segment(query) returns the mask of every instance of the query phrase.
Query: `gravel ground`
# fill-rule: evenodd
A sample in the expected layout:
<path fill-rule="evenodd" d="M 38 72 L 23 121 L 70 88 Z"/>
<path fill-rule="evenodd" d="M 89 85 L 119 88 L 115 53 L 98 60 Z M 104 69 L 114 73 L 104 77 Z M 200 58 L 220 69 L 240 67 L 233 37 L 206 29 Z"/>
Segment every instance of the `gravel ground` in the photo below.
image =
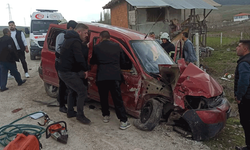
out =
<path fill-rule="evenodd" d="M 119 130 L 119 120 L 116 118 L 114 109 L 111 109 L 111 119 L 109 123 L 103 123 L 101 114 L 100 105 L 98 102 L 89 101 L 84 107 L 86 116 L 93 122 L 89 125 L 84 125 L 77 121 L 76 118 L 67 118 L 66 114 L 58 112 L 58 107 L 48 107 L 43 104 L 32 101 L 35 100 L 47 102 L 55 101 L 55 99 L 49 97 L 45 92 L 43 82 L 40 78 L 37 70 L 41 60 L 30 60 L 29 53 L 26 54 L 29 71 L 31 77 L 26 80 L 28 81 L 21 86 L 18 86 L 14 79 L 9 79 L 7 86 L 9 90 L 0 93 L 0 126 L 3 126 L 15 120 L 24 116 L 41 110 L 47 113 L 52 120 L 59 121 L 63 120 L 67 122 L 69 136 L 67 145 L 59 143 L 52 138 L 46 139 L 44 133 L 40 140 L 43 146 L 43 150 L 80 150 L 78 149 L 87 150 L 129 150 L 189 150 L 205 150 L 209 149 L 208 147 L 199 142 L 187 139 L 183 137 L 179 134 L 173 131 L 171 126 L 167 126 L 163 122 L 152 131 L 148 132 L 139 130 L 133 126 L 132 126 L 126 130 Z M 30 118 L 25 118 L 19 123 L 32 124 L 36 125 L 38 121 L 42 121 L 43 120 L 34 120 Z M 25 78 L 21 63 L 17 63 L 19 71 L 21 74 L 22 78 Z M 11 112 L 19 107 L 23 109 L 15 113 Z M 89 105 L 94 105 L 96 109 L 89 109 Z M 129 117 L 129 121 L 132 123 L 134 119 L 133 117 Z M 0 150 L 4 147 L 0 145 Z"/>

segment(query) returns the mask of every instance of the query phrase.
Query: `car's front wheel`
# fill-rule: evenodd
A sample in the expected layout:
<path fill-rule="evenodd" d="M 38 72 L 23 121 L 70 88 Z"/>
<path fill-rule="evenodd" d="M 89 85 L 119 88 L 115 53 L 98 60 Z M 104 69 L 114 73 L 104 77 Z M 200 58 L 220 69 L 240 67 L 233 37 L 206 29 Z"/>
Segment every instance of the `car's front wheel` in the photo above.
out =
<path fill-rule="evenodd" d="M 44 83 L 45 90 L 48 95 L 53 98 L 57 98 L 59 90 L 58 87 L 52 85 L 47 83 Z"/>
<path fill-rule="evenodd" d="M 141 111 L 140 117 L 141 118 L 134 121 L 134 125 L 139 129 L 147 131 L 151 131 L 152 130 L 158 125 L 162 115 L 163 105 L 164 104 L 152 98 L 148 101 L 146 103 L 143 107 Z"/>

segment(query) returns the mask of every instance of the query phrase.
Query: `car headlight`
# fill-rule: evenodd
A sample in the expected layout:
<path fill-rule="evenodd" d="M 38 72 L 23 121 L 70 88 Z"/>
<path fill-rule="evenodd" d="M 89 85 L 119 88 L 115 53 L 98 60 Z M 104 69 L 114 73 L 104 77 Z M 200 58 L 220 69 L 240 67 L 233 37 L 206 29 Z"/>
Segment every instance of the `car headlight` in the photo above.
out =
<path fill-rule="evenodd" d="M 32 40 L 30 40 L 30 46 L 38 46 L 36 42 Z"/>

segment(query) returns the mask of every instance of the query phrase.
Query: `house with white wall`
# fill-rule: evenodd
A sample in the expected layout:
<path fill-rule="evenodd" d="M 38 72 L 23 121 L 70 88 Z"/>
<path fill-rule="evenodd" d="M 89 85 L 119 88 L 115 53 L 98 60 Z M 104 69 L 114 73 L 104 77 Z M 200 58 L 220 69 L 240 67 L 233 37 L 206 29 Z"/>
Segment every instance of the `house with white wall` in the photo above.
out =
<path fill-rule="evenodd" d="M 241 14 L 234 15 L 234 22 L 239 21 L 247 20 L 250 19 L 250 13 L 239 13 Z"/>

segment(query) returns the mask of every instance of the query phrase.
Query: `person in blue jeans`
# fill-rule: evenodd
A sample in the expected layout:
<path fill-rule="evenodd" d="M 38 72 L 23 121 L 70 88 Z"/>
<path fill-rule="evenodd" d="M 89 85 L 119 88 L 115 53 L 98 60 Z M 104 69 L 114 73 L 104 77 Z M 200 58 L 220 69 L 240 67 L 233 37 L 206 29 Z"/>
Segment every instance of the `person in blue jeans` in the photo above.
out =
<path fill-rule="evenodd" d="M 13 40 L 10 36 L 10 31 L 8 28 L 4 28 L 3 31 L 4 36 L 0 38 L 0 68 L 1 72 L 0 79 L 0 87 L 2 92 L 7 90 L 9 89 L 5 86 L 7 85 L 8 72 L 9 70 L 14 77 L 19 86 L 26 82 L 26 80 L 22 80 L 21 77 L 21 76 L 17 69 L 16 62 L 17 61 L 19 60 L 17 55 L 16 52 L 16 48 Z"/>

